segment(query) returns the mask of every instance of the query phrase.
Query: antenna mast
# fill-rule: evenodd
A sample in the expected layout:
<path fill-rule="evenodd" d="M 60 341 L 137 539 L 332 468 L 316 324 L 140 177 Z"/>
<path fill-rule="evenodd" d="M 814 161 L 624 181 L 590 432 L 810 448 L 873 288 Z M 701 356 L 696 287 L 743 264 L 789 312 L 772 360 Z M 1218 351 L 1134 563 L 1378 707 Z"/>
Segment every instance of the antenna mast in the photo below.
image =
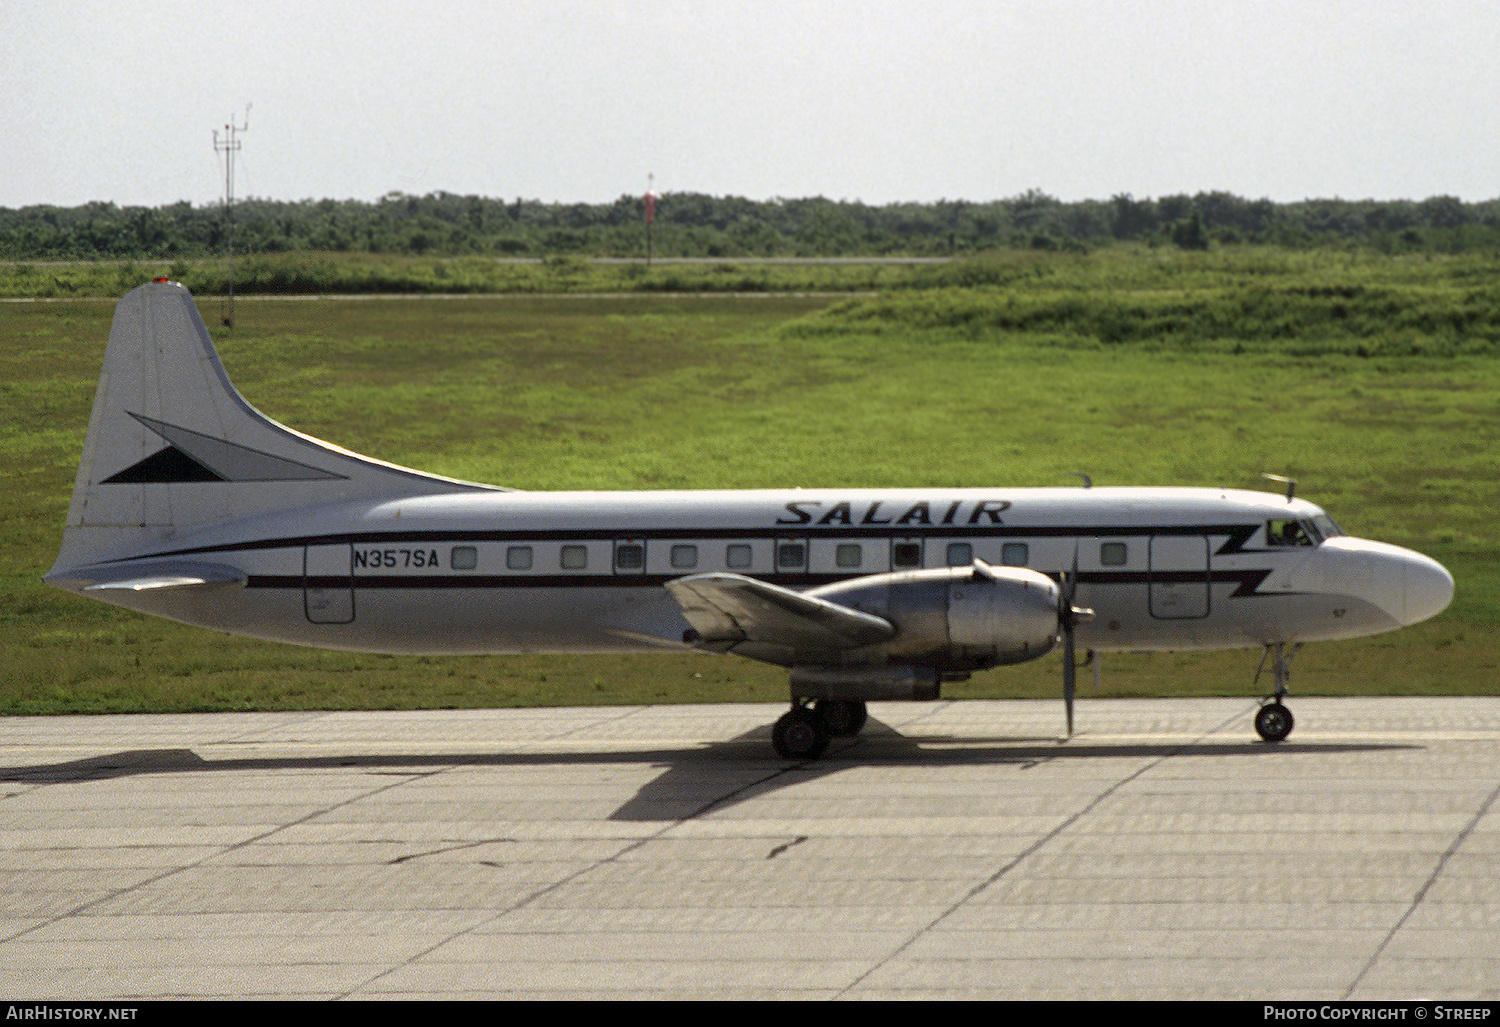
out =
<path fill-rule="evenodd" d="M 233 253 L 234 225 L 232 206 L 234 201 L 233 184 L 234 154 L 242 148 L 237 134 L 248 129 L 248 113 L 251 105 L 247 103 L 243 124 L 235 125 L 232 116 L 230 122 L 225 125 L 224 137 L 221 141 L 219 130 L 213 132 L 215 153 L 225 153 L 225 206 L 229 268 L 228 279 L 228 301 L 227 312 L 222 319 L 225 327 L 233 327 L 234 276 Z"/>
<path fill-rule="evenodd" d="M 650 270 L 652 259 L 651 226 L 654 220 L 656 205 L 658 197 L 654 190 L 654 174 L 648 174 L 648 189 L 644 197 L 645 215 L 646 257 L 646 268 Z"/>

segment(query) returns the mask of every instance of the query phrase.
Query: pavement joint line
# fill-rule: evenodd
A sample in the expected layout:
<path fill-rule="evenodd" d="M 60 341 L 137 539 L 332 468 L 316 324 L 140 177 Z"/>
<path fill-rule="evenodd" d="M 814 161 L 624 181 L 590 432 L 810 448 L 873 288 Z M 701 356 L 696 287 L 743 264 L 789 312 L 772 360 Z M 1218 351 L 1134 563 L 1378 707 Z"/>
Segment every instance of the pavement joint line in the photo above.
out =
<path fill-rule="evenodd" d="M 406 784 L 412 780 L 431 777 L 450 768 L 441 767 L 433 771 L 409 773 L 401 780 L 388 783 L 306 814 L 294 820 L 277 825 L 255 836 L 221 847 L 197 860 L 168 869 L 162 873 L 109 892 L 58 915 L 39 922 L 0 940 L 8 943 L 32 932 L 79 915 L 88 909 L 155 884 L 186 871 L 198 868 L 208 861 L 236 851 L 343 807 Z"/>
<path fill-rule="evenodd" d="M 1488 813 L 1500 795 L 1500 784 L 1497 784 L 1482 803 L 1472 817 L 1458 833 L 1434 866 L 1432 872 L 1415 894 L 1405 911 L 1382 940 L 1366 964 L 1351 983 L 1349 988 L 1342 997 L 1344 1001 L 1352 1001 L 1351 997 L 1374 967 L 1388 946 L 1410 917 L 1423 902 L 1427 893 L 1436 882 L 1446 865 L 1478 824 Z"/>
<path fill-rule="evenodd" d="M 401 968 L 412 965 L 446 945 L 531 904 L 583 876 L 610 864 L 656 840 L 683 824 L 696 819 L 741 794 L 786 774 L 806 768 L 810 760 L 785 765 L 752 781 L 740 785 L 710 800 L 686 816 L 667 822 L 654 833 L 631 841 L 613 853 L 598 860 L 536 890 L 511 905 L 451 934 L 421 951 L 416 952 L 400 963 L 394 963 L 337 996 L 340 1000 L 356 997 L 367 988 Z"/>
<path fill-rule="evenodd" d="M 843 997 L 861 985 L 872 974 L 898 957 L 920 939 L 1043 847 L 1082 819 L 1118 791 L 1175 756 L 1179 755 L 1205 739 L 1223 730 L 1244 715 L 1241 710 L 1216 726 L 1152 760 L 1098 793 L 1080 809 L 1076 811 L 963 895 L 885 956 L 877 960 L 848 985 L 837 993 L 836 998 Z"/>
<path fill-rule="evenodd" d="M 242 730 L 230 736 L 224 737 L 214 744 L 264 744 L 267 725 L 258 724 L 251 726 L 247 726 Z M 286 716 L 275 725 L 275 730 L 283 730 L 294 725 L 316 721 L 328 716 L 329 711 L 287 711 Z"/>
<path fill-rule="evenodd" d="M 546 741 L 553 742 L 572 737 L 602 724 L 622 721 L 638 715 L 650 707 L 644 706 L 632 706 L 618 707 L 594 707 L 601 715 L 597 715 L 587 724 L 580 723 L 571 728 L 551 734 Z M 613 715 L 607 716 L 602 715 L 605 710 L 614 711 Z"/>

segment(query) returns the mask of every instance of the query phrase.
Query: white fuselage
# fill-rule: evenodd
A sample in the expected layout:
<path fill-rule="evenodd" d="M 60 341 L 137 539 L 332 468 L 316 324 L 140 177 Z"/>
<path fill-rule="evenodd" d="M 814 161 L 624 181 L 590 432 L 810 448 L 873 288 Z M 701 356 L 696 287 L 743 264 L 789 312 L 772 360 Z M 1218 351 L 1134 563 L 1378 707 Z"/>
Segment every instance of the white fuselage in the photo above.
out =
<path fill-rule="evenodd" d="M 315 506 L 224 523 L 179 535 L 128 562 L 183 561 L 226 566 L 243 573 L 244 582 L 197 589 L 119 589 L 91 595 L 135 609 L 237 634 L 325 648 L 391 653 L 616 652 L 686 650 L 687 620 L 662 583 L 694 574 L 727 571 L 803 591 L 862 576 L 983 562 L 996 567 L 1027 567 L 1053 577 L 1078 569 L 1076 603 L 1095 612 L 1077 631 L 1077 644 L 1097 650 L 1210 650 L 1363 636 L 1415 623 L 1441 610 L 1452 597 L 1453 580 L 1437 562 L 1410 550 L 1342 535 L 1314 504 L 1260 492 L 1197 488 L 993 489 L 532 492 L 468 492 Z M 1295 522 L 1306 528 L 1296 545 L 1279 538 L 1279 527 Z"/>

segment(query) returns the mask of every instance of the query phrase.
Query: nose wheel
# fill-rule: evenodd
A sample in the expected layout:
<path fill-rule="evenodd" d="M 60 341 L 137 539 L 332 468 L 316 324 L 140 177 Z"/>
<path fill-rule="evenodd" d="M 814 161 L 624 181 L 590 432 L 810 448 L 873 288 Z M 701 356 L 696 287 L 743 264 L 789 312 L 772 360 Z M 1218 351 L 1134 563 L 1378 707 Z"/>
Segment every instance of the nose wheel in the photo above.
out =
<path fill-rule="evenodd" d="M 1289 709 L 1280 702 L 1274 701 L 1262 705 L 1255 715 L 1254 724 L 1256 731 L 1264 741 L 1273 743 L 1283 740 L 1291 731 L 1294 725 L 1294 718 Z"/>
<path fill-rule="evenodd" d="M 1273 668 L 1276 685 L 1275 694 L 1264 701 L 1254 717 L 1254 726 L 1260 737 L 1268 743 L 1278 742 L 1286 738 L 1292 730 L 1295 722 L 1292 714 L 1282 701 L 1287 695 L 1290 676 L 1289 665 L 1291 660 L 1301 648 L 1301 643 L 1294 644 L 1288 651 L 1282 643 L 1267 645 L 1256 674 L 1257 682 L 1267 657 L 1274 653 Z"/>

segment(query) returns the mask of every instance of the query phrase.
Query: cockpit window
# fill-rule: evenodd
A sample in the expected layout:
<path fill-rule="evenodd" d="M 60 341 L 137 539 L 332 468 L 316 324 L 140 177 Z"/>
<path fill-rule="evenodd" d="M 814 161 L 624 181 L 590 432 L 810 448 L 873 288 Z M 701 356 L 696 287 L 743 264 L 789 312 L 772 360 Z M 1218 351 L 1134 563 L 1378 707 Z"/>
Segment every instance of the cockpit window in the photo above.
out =
<path fill-rule="evenodd" d="M 1346 534 L 1327 514 L 1320 514 L 1309 519 L 1295 520 L 1272 520 L 1267 522 L 1267 541 L 1269 546 L 1303 546 L 1314 547 L 1322 544 L 1325 540 Z"/>
<path fill-rule="evenodd" d="M 1303 522 L 1296 520 L 1272 520 L 1267 522 L 1267 545 L 1275 547 L 1312 546 L 1317 544 L 1316 539 L 1309 534 Z"/>
<path fill-rule="evenodd" d="M 1331 517 L 1325 514 L 1321 514 L 1312 519 L 1312 523 L 1322 539 L 1326 539 L 1341 536 L 1346 534 Z"/>

